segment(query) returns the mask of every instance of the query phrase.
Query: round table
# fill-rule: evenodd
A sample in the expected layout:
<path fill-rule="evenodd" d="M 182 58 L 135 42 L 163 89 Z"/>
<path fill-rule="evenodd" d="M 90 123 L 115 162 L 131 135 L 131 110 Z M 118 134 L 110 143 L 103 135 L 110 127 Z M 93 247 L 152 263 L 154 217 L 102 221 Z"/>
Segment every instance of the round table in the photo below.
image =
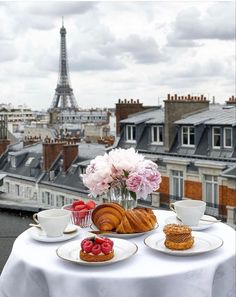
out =
<path fill-rule="evenodd" d="M 224 223 L 216 223 L 208 229 L 201 232 L 220 236 L 224 242 L 223 246 L 216 250 L 203 254 L 186 257 L 179 257 L 158 252 L 151 249 L 143 243 L 145 236 L 128 239 L 138 245 L 138 252 L 127 260 L 109 265 L 96 267 L 79 265 L 62 260 L 56 254 L 56 249 L 66 242 L 54 243 L 45 243 L 36 241 L 31 238 L 29 230 L 25 231 L 16 239 L 10 256 L 3 270 L 0 280 L 0 297 L 79 297 L 126 297 L 155 297 L 231 297 L 235 296 L 235 231 Z M 172 213 L 168 211 L 156 210 L 155 212 L 160 227 L 154 232 L 162 232 L 165 221 Z M 77 237 L 71 240 L 77 240 L 87 235 L 84 228 Z"/>

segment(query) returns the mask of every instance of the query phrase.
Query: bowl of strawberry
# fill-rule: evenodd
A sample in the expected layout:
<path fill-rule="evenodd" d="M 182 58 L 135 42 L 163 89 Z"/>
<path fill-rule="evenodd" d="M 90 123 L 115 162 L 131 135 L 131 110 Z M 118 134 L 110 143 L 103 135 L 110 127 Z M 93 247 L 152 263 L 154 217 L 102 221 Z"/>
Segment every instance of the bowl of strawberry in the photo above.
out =
<path fill-rule="evenodd" d="M 96 206 L 96 203 L 92 200 L 87 201 L 89 202 L 85 202 L 82 200 L 76 200 L 71 204 L 63 206 L 63 209 L 66 209 L 71 211 L 71 219 L 73 224 L 82 227 L 82 228 L 90 226 L 92 222 L 91 221 L 92 212 Z"/>

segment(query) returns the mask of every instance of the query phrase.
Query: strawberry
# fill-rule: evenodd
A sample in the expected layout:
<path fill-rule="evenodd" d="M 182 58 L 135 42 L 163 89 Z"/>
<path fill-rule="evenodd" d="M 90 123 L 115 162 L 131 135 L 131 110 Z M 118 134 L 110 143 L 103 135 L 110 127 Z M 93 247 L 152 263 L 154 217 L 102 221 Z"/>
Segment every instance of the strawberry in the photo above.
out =
<path fill-rule="evenodd" d="M 107 238 L 105 238 L 105 241 L 111 245 L 112 248 L 114 244 L 114 243 L 111 239 Z"/>
<path fill-rule="evenodd" d="M 110 243 L 106 242 L 105 242 L 101 244 L 101 248 L 102 252 L 106 255 L 110 253 L 112 251 L 112 247 Z"/>
<path fill-rule="evenodd" d="M 80 211 L 84 209 L 88 209 L 87 208 L 85 204 L 81 205 L 76 205 L 74 209 L 76 211 Z"/>
<path fill-rule="evenodd" d="M 94 209 L 96 207 L 96 203 L 92 200 L 91 200 L 87 202 L 86 205 L 88 209 Z"/>
<path fill-rule="evenodd" d="M 92 250 L 94 246 L 93 242 L 91 241 L 86 241 L 83 245 L 82 250 L 83 248 L 83 251 L 87 252 L 85 253 L 90 253 Z"/>
<path fill-rule="evenodd" d="M 100 244 L 96 244 L 96 242 L 93 246 L 91 252 L 95 255 L 99 255 L 97 254 L 101 253 L 101 245 Z"/>
<path fill-rule="evenodd" d="M 100 237 L 96 236 L 95 241 L 96 243 L 101 244 L 107 241 L 106 240 L 104 237 Z"/>
<path fill-rule="evenodd" d="M 85 204 L 84 201 L 80 200 L 76 200 L 78 201 L 74 201 L 72 204 L 72 208 L 74 209 L 77 205 L 84 205 Z"/>
<path fill-rule="evenodd" d="M 77 213 L 77 215 L 79 219 L 83 219 L 87 216 L 88 212 L 88 210 L 89 209 L 85 208 L 83 209 Z"/>

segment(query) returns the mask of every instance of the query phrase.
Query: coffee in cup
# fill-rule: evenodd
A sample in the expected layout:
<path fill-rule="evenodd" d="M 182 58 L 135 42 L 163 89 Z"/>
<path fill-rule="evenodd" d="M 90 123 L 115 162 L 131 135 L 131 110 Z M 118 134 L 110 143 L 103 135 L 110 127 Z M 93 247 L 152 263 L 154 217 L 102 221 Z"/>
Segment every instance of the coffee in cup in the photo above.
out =
<path fill-rule="evenodd" d="M 70 221 L 71 214 L 70 211 L 63 209 L 51 209 L 47 210 L 41 211 L 33 215 L 33 217 L 34 221 L 38 223 L 41 227 L 48 237 L 57 237 L 62 236 L 65 229 Z"/>
<path fill-rule="evenodd" d="M 175 203 L 170 203 L 170 209 L 174 211 L 179 219 L 185 224 L 191 226 L 195 226 L 199 224 L 199 221 L 204 214 L 206 207 L 206 202 L 199 200 L 193 200 L 187 199 L 189 200 L 184 200 L 173 202 Z"/>

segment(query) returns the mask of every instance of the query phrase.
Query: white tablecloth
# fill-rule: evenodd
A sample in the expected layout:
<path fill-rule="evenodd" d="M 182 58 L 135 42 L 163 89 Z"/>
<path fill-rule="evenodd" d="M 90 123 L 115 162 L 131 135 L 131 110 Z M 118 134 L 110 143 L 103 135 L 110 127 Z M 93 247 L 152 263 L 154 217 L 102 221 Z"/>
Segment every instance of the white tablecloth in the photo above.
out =
<path fill-rule="evenodd" d="M 203 232 L 216 235 L 224 239 L 224 245 L 217 250 L 204 254 L 187 257 L 179 257 L 163 254 L 152 250 L 143 243 L 145 236 L 129 239 L 138 245 L 139 249 L 137 254 L 125 261 L 106 266 L 94 267 L 87 267 L 68 262 L 58 258 L 55 251 L 57 247 L 65 243 L 44 243 L 35 241 L 31 238 L 28 230 L 21 234 L 14 243 L 13 249 L 0 278 L 0 297 L 116 297 L 214 297 L 235 297 L 235 230 L 222 223 L 218 223 Z M 156 232 L 161 232 L 166 218 L 172 214 L 171 212 L 156 210 L 156 214 L 160 225 Z M 85 236 L 85 229 L 82 233 L 72 241 Z"/>

